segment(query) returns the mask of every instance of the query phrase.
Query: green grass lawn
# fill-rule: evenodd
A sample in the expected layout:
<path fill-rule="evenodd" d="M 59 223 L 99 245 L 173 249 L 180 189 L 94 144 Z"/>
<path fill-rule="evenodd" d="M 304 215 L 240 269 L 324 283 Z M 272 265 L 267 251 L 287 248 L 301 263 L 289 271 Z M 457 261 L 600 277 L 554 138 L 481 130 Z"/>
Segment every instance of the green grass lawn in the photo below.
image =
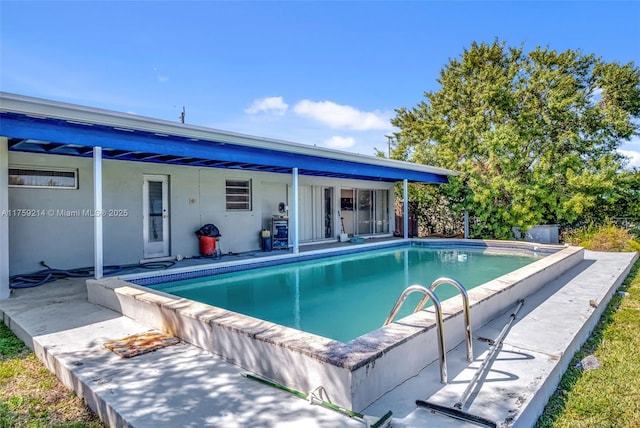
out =
<path fill-rule="evenodd" d="M 86 406 L 82 400 L 69 390 L 50 372 L 46 368 L 28 348 L 0 320 L 0 428 L 29 427 L 54 427 L 95 428 L 104 426 L 95 414 Z"/>
<path fill-rule="evenodd" d="M 640 260 L 634 266 L 620 290 L 629 294 L 616 293 L 603 314 L 602 318 L 589 339 L 575 355 L 568 369 L 537 423 L 536 428 L 549 427 L 640 427 Z M 587 355 L 595 355 L 602 366 L 598 369 L 582 372 L 574 366 Z"/>

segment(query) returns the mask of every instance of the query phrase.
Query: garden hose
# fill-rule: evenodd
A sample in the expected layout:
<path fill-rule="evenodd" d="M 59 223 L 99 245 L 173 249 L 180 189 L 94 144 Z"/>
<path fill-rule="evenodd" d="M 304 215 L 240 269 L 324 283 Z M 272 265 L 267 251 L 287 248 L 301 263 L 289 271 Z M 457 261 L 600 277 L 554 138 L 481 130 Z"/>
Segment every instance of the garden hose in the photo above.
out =
<path fill-rule="evenodd" d="M 241 374 L 245 377 L 276 388 L 292 394 L 300 398 L 307 400 L 311 403 L 316 403 L 324 407 L 338 412 L 352 418 L 356 418 L 363 422 L 364 422 L 365 415 L 345 408 L 324 400 L 309 400 L 309 394 L 304 393 L 267 379 L 248 373 Z M 392 411 L 389 411 L 377 421 L 370 426 L 370 428 L 378 428 L 382 427 L 384 423 L 388 421 L 392 415 Z"/>
<path fill-rule="evenodd" d="M 66 270 L 52 268 L 43 261 L 39 263 L 47 269 L 27 274 L 10 276 L 9 287 L 12 289 L 19 289 L 36 287 L 51 281 L 67 278 L 86 278 L 94 275 L 94 268 L 90 267 L 78 268 Z M 169 260 L 169 262 L 153 262 L 125 265 L 103 266 L 103 276 L 113 275 L 127 269 L 141 268 L 154 269 L 167 269 L 176 263 Z"/>

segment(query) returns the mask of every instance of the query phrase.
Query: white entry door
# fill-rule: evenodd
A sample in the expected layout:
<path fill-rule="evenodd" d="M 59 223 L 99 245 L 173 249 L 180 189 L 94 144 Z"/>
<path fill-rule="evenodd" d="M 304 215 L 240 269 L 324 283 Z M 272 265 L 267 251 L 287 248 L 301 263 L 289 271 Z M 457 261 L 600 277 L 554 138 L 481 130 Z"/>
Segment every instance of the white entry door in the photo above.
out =
<path fill-rule="evenodd" d="M 144 250 L 144 259 L 169 256 L 170 247 L 169 242 L 169 214 L 168 195 L 169 177 L 164 175 L 145 175 L 143 187 L 143 228 Z"/>

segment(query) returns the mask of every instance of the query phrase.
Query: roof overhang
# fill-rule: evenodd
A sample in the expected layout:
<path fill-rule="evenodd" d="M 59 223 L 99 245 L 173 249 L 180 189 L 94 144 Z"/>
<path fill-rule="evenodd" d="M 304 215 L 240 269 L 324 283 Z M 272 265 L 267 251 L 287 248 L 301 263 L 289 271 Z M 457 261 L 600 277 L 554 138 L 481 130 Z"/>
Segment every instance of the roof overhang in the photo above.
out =
<path fill-rule="evenodd" d="M 103 159 L 247 170 L 277 173 L 291 173 L 295 167 L 301 175 L 319 176 L 393 182 L 406 179 L 411 182 L 447 183 L 447 176 L 458 174 L 450 170 L 411 163 L 327 149 L 301 144 L 244 135 L 87 107 L 5 93 L 0 93 L 0 135 L 9 138 L 9 150 L 44 154 L 91 157 L 94 147 L 103 147 Z"/>

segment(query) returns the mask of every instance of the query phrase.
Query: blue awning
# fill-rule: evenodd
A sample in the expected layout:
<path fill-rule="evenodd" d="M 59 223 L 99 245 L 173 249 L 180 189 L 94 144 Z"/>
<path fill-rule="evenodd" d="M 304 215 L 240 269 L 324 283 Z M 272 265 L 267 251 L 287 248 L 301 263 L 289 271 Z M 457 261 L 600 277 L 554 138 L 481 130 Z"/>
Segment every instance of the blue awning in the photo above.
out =
<path fill-rule="evenodd" d="M 287 150 L 287 143 L 273 141 L 269 144 L 259 145 L 264 139 L 245 137 L 250 144 L 238 143 L 237 134 L 228 134 L 230 138 L 225 139 L 222 132 L 213 130 L 209 135 L 204 128 L 197 128 L 197 133 L 182 132 L 189 128 L 178 124 L 163 125 L 158 133 L 153 130 L 132 127 L 130 123 L 140 119 L 133 115 L 121 126 L 90 121 L 30 114 L 30 112 L 10 111 L 0 107 L 1 135 L 7 137 L 9 150 L 42 154 L 91 157 L 94 146 L 103 147 L 103 158 L 118 160 L 204 167 L 235 169 L 290 174 L 295 167 L 301 175 L 359 179 L 373 181 L 395 182 L 406 179 L 411 182 L 447 183 L 447 175 L 456 174 L 451 171 L 428 167 L 419 168 L 409 163 L 350 154 L 343 159 L 338 156 L 327 156 L 324 151 L 308 147 L 302 150 L 300 145 L 291 145 L 292 150 Z"/>

